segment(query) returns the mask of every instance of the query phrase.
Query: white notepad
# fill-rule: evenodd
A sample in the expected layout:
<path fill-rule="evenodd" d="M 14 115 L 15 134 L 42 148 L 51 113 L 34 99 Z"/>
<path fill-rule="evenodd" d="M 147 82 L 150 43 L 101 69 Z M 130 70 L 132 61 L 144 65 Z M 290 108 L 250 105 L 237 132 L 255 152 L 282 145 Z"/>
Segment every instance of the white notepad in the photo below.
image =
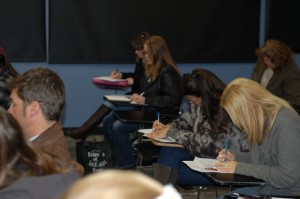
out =
<path fill-rule="evenodd" d="M 182 162 L 186 164 L 192 169 L 201 172 L 212 172 L 225 173 L 227 172 L 222 172 L 218 171 L 216 166 L 213 165 L 219 161 L 216 159 L 201 158 L 195 157 L 193 161 L 184 161 Z"/>
<path fill-rule="evenodd" d="M 105 80 L 106 81 L 113 82 L 117 82 L 128 81 L 125 79 L 115 79 L 109 76 L 102 76 L 100 77 L 96 77 L 93 79 Z"/>
<path fill-rule="evenodd" d="M 170 137 L 166 137 L 164 138 L 153 138 L 151 139 L 166 143 L 173 143 L 176 141 L 172 138 Z M 141 133 L 143 133 L 145 136 L 145 134 L 153 132 L 153 130 L 151 129 L 141 129 L 137 130 Z"/>
<path fill-rule="evenodd" d="M 131 102 L 130 97 L 132 96 L 128 95 L 106 95 L 104 96 L 107 100 L 112 101 L 118 101 L 127 102 Z"/>

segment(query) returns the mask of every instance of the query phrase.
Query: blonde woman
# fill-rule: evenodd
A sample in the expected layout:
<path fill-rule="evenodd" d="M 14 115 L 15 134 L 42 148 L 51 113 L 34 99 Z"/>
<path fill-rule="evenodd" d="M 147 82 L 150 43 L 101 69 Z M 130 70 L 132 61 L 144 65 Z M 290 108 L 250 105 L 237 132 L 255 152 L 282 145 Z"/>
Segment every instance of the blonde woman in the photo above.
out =
<path fill-rule="evenodd" d="M 61 199 L 142 199 L 182 199 L 181 195 L 170 185 L 164 186 L 158 182 L 144 174 L 138 172 L 132 171 L 131 172 L 118 170 L 107 170 L 100 173 L 91 174 L 76 182 L 65 194 Z"/>
<path fill-rule="evenodd" d="M 267 184 L 262 187 L 248 187 L 235 190 L 236 193 L 249 194 L 262 194 L 291 196 L 300 196 L 300 154 L 299 156 L 300 147 L 299 143 L 300 137 L 300 117 L 291 107 L 286 101 L 272 94 L 260 85 L 254 81 L 242 78 L 239 78 L 232 81 L 225 89 L 221 98 L 221 105 L 229 114 L 235 126 L 242 130 L 248 136 L 248 141 L 251 147 L 249 153 L 226 153 L 223 149 L 219 154 L 218 159 L 222 161 L 229 160 L 219 164 L 221 171 L 232 172 L 239 174 L 250 176 L 264 180 Z"/>

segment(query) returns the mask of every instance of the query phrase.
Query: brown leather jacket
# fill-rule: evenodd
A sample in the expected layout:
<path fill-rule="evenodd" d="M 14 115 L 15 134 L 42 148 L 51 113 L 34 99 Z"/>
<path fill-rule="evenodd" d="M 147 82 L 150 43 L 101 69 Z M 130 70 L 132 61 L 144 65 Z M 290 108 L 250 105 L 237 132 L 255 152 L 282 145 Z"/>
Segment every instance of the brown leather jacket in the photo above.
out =
<path fill-rule="evenodd" d="M 58 121 L 35 139 L 32 142 L 33 146 L 37 147 L 47 152 L 56 156 L 63 161 L 70 163 L 72 167 L 76 170 L 82 175 L 84 174 L 84 169 L 82 165 L 71 159 L 70 153 L 64 136 L 64 132 L 63 132 L 61 123 Z"/>

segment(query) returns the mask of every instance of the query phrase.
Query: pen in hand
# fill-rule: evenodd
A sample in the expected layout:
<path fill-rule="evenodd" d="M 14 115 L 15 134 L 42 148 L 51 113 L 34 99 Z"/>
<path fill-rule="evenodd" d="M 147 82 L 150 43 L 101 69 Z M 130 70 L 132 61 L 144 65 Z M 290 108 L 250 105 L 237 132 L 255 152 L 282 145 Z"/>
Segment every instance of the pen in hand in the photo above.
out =
<path fill-rule="evenodd" d="M 229 140 L 229 129 L 231 128 L 228 128 L 228 131 L 226 136 L 225 147 L 225 156 L 227 157 L 228 150 Z M 227 158 L 224 158 L 224 161 L 227 161 Z"/>
<path fill-rule="evenodd" d="M 160 112 L 157 112 L 157 116 L 158 126 L 160 123 Z"/>
<path fill-rule="evenodd" d="M 143 92 L 139 95 L 144 96 L 145 92 Z"/>

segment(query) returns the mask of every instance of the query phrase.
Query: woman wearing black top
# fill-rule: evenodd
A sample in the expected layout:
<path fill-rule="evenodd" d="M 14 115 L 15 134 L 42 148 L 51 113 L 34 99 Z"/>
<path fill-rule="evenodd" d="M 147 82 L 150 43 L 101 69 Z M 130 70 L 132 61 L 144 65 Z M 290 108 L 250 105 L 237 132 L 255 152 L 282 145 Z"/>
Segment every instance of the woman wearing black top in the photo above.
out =
<path fill-rule="evenodd" d="M 130 94 L 140 92 L 140 84 L 141 78 L 145 72 L 143 61 L 143 46 L 145 41 L 151 34 L 147 32 L 141 32 L 133 37 L 131 41 L 131 46 L 135 49 L 136 59 L 136 64 L 135 69 L 133 73 L 122 73 L 114 70 L 111 74 L 112 78 L 120 79 L 122 78 L 127 80 L 129 85 L 131 85 L 131 90 Z M 75 129 L 68 134 L 66 134 L 75 139 L 86 139 L 90 132 L 100 124 L 105 116 L 111 112 L 115 108 L 109 101 L 105 101 L 88 120 L 80 127 Z"/>

